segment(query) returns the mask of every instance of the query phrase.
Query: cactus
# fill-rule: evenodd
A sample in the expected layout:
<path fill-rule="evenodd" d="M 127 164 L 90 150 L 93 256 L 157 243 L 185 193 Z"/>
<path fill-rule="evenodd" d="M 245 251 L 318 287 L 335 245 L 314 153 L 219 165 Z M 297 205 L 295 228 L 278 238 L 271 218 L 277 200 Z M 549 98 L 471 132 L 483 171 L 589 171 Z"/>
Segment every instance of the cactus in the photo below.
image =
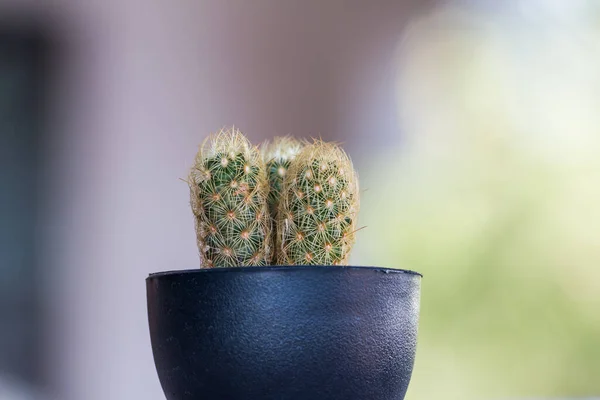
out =
<path fill-rule="evenodd" d="M 270 189 L 268 199 L 269 209 L 274 226 L 278 218 L 278 211 L 284 179 L 292 161 L 303 147 L 303 143 L 291 137 L 276 137 L 272 142 L 266 141 L 261 147 L 264 162 L 265 162 L 268 174 Z M 277 250 L 281 244 L 278 235 L 274 235 L 273 241 L 275 250 L 273 256 L 274 263 L 277 261 Z"/>
<path fill-rule="evenodd" d="M 278 251 L 278 263 L 288 265 L 346 265 L 351 248 L 355 241 L 356 219 L 359 207 L 358 178 L 351 161 L 344 151 L 334 144 L 317 140 L 303 148 L 291 164 L 284 181 L 283 194 L 280 202 L 277 229 L 277 233 L 281 241 Z"/>
<path fill-rule="evenodd" d="M 269 194 L 269 208 L 274 219 L 275 219 L 283 185 L 283 181 L 291 162 L 303 147 L 303 143 L 291 137 L 276 137 L 272 142 L 266 141 L 261 147 L 264 159 L 268 172 L 270 189 Z"/>
<path fill-rule="evenodd" d="M 271 254 L 271 222 L 268 210 L 267 199 L 269 190 L 266 168 L 258 149 L 252 146 L 242 133 L 233 128 L 228 130 L 223 130 L 207 138 L 198 152 L 188 179 L 192 210 L 194 215 L 198 247 L 201 255 L 201 268 L 259 265 L 269 265 Z"/>

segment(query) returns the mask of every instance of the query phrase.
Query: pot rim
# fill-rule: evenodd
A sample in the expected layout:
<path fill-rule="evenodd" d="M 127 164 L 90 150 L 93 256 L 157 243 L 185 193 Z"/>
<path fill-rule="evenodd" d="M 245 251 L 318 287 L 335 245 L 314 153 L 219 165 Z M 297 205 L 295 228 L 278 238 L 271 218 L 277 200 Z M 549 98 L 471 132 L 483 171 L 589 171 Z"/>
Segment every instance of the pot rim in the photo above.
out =
<path fill-rule="evenodd" d="M 273 265 L 269 266 L 253 266 L 231 267 L 201 268 L 178 270 L 172 270 L 150 273 L 146 280 L 168 276 L 179 275 L 184 275 L 198 273 L 206 273 L 243 272 L 254 273 L 264 271 L 294 271 L 310 269 L 316 270 L 320 269 L 355 270 L 368 270 L 386 273 L 400 273 L 424 277 L 421 273 L 415 271 L 404 269 L 390 268 L 370 266 L 333 266 L 311 265 Z"/>

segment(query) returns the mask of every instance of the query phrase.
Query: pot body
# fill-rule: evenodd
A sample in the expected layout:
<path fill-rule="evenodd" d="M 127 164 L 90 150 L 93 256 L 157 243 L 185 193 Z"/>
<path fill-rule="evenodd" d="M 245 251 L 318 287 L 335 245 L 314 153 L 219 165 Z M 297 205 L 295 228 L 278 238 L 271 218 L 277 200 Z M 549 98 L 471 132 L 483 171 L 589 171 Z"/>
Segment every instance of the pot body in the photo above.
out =
<path fill-rule="evenodd" d="M 284 267 L 250 267 L 166 272 L 150 275 L 146 281 L 150 332 L 155 363 L 161 384 L 168 400 L 267 400 L 339 400 L 343 399 L 376 400 L 402 400 L 409 384 L 416 351 L 421 275 L 415 272 L 371 267 L 288 266 Z"/>

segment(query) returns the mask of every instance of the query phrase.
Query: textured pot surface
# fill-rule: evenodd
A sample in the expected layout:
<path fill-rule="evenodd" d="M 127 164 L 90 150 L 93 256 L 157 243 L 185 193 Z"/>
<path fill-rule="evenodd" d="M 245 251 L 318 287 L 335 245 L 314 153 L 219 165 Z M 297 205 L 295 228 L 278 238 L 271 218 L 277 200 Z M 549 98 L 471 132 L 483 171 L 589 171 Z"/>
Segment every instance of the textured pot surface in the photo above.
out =
<path fill-rule="evenodd" d="M 364 400 L 403 400 L 410 379 L 416 350 L 421 276 L 415 272 L 369 267 L 294 266 L 290 267 L 247 267 L 220 269 L 180 271 L 152 274 L 146 279 L 150 330 L 155 363 L 163 389 L 168 400 L 236 400 L 240 399 L 315 400 L 353 399 Z"/>

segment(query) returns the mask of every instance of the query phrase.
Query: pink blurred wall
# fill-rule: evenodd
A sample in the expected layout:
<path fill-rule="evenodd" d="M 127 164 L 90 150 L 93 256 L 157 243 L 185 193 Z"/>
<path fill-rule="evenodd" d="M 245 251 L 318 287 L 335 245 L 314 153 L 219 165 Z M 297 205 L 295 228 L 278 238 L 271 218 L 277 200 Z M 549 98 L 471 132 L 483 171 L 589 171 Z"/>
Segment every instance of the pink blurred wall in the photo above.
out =
<path fill-rule="evenodd" d="M 42 228 L 43 258 L 47 261 L 48 351 L 48 379 L 60 399 L 75 400 L 164 399 L 154 369 L 147 330 L 144 278 L 152 271 L 197 267 L 198 263 L 186 185 L 177 178 L 184 177 L 199 142 L 208 133 L 224 125 L 236 124 L 255 141 L 278 134 L 315 135 L 346 142 L 348 150 L 359 152 L 397 137 L 393 81 L 393 52 L 407 19 L 425 5 L 423 1 L 285 1 L 273 0 L 237 1 L 47 0 L 0 0 L 0 11 L 35 15 L 53 23 L 61 42 L 60 73 L 54 87 L 56 94 L 54 136 L 46 143 L 46 220 Z"/>

